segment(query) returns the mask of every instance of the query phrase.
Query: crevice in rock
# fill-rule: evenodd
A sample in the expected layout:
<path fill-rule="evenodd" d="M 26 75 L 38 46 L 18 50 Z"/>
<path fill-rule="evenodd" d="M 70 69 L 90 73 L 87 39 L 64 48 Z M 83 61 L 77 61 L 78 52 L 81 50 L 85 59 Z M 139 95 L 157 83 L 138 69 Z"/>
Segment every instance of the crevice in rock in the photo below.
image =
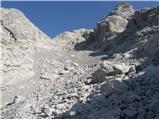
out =
<path fill-rule="evenodd" d="M 12 31 L 10 30 L 5 26 L 4 25 L 2 20 L 1 19 L 1 24 L 4 28 L 4 29 L 8 31 L 12 38 L 16 41 L 17 39 Z"/>
<path fill-rule="evenodd" d="M 15 96 L 13 99 L 13 101 L 8 103 L 6 106 L 8 106 L 12 105 L 16 103 L 16 99 L 19 97 Z"/>

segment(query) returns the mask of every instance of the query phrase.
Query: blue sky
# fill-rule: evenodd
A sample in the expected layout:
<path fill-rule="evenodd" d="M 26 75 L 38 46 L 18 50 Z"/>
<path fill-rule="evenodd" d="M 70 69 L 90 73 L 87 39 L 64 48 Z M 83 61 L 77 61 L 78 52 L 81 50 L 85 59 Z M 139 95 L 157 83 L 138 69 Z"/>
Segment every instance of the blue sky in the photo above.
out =
<path fill-rule="evenodd" d="M 1 5 L 5 8 L 16 8 L 22 11 L 25 15 L 29 19 L 45 33 L 52 38 L 53 37 L 60 33 L 64 32 L 65 31 L 71 31 L 75 29 L 84 28 L 93 28 L 95 27 L 97 22 L 104 16 L 108 14 L 120 1 L 119 2 L 115 1 L 105 1 L 97 2 L 99 1 L 89 2 L 84 1 L 78 2 L 74 1 L 66 2 L 58 2 L 48 1 L 30 2 L 22 1 L 24 2 L 16 1 L 9 2 L 5 1 L 3 1 Z M 153 7 L 158 6 L 158 1 L 136 1 L 132 2 L 128 2 L 136 9 L 139 9 L 145 7 Z"/>

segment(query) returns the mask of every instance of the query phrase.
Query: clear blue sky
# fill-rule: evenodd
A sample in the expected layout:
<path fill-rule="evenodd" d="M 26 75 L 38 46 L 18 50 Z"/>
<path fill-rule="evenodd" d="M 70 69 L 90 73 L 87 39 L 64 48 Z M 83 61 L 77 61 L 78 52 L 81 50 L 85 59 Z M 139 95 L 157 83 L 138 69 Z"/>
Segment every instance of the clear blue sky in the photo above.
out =
<path fill-rule="evenodd" d="M 108 14 L 119 2 L 115 1 L 91 2 L 82 2 L 84 1 L 78 2 L 74 1 L 70 2 L 55 2 L 51 1 L 45 2 L 44 1 L 38 2 L 17 2 L 14 1 L 10 2 L 6 2 L 2 1 L 2 7 L 7 8 L 16 8 L 20 10 L 37 26 L 45 33 L 52 38 L 53 37 L 62 32 L 67 31 L 71 31 L 75 29 L 84 28 L 93 28 L 95 27 L 97 22 L 104 16 Z M 153 7 L 158 6 L 158 1 L 144 1 L 138 2 L 140 1 L 133 1 L 135 2 L 130 2 L 128 3 L 132 4 L 135 9 L 139 9 L 145 7 Z"/>

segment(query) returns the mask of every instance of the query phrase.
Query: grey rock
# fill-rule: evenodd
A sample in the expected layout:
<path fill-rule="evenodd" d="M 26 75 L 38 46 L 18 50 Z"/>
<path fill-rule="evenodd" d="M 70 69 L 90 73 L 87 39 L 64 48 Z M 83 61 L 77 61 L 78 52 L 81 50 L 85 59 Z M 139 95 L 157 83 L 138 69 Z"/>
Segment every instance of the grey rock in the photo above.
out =
<path fill-rule="evenodd" d="M 136 11 L 133 18 L 135 21 L 138 28 L 141 28 L 147 25 L 147 26 L 154 25 L 158 25 L 157 18 L 158 20 L 158 6 L 157 8 L 149 9 L 143 9 L 140 11 Z"/>
<path fill-rule="evenodd" d="M 113 35 L 113 33 L 120 33 L 124 31 L 127 25 L 128 21 L 125 19 L 121 17 L 116 15 L 111 15 L 113 16 L 108 16 L 102 19 L 102 21 L 101 19 L 99 23 L 97 23 L 97 26 L 93 33 L 95 37 L 97 37 L 98 40 L 102 40 Z"/>
<path fill-rule="evenodd" d="M 114 107 L 110 108 L 106 109 L 108 108 L 102 108 L 101 110 L 97 111 L 87 117 L 90 119 L 94 119 L 92 118 L 100 119 L 104 118 L 109 119 L 119 118 L 121 112 L 120 108 L 116 107 Z M 98 115 L 100 116 L 97 116 Z"/>
<path fill-rule="evenodd" d="M 158 104 L 159 104 L 157 100 L 153 100 L 149 106 L 149 109 L 154 113 L 158 113 L 159 112 L 158 109 L 159 109 Z"/>
<path fill-rule="evenodd" d="M 158 118 L 159 114 L 158 105 L 159 88 L 158 84 L 159 80 L 159 60 L 158 55 L 159 51 L 158 40 L 159 42 L 158 34 L 159 30 L 158 19 L 158 8 L 144 9 L 135 12 L 132 6 L 127 3 L 121 3 L 109 14 L 105 17 L 101 19 L 94 30 L 82 29 L 67 31 L 58 35 L 52 40 L 28 20 L 23 13 L 18 10 L 1 8 L 0 10 L 1 14 L 0 19 L 2 31 L 0 31 L 0 43 L 2 47 L 0 59 L 2 63 L 1 80 L 2 83 L 0 88 L 1 94 L 0 98 L 1 100 L 0 108 L 2 113 L 1 118 L 17 118 L 38 119 L 71 118 L 110 118 L 151 118 L 149 119 Z"/>
<path fill-rule="evenodd" d="M 124 109 L 122 112 L 122 116 L 125 116 L 127 118 L 136 118 L 137 113 L 136 109 Z"/>
<path fill-rule="evenodd" d="M 117 15 L 122 17 L 126 19 L 129 19 L 133 14 L 134 16 L 135 11 L 132 6 L 128 3 L 127 2 L 123 2 L 121 3 L 115 7 L 115 9 L 108 15 Z"/>
<path fill-rule="evenodd" d="M 116 15 L 111 15 L 113 16 L 108 16 L 107 18 L 103 19 L 100 21 L 100 25 L 101 25 L 103 29 L 104 26 L 104 31 L 106 29 L 105 33 L 106 32 L 112 32 L 119 33 L 124 31 L 128 22 L 127 20 L 121 17 Z"/>
<path fill-rule="evenodd" d="M 93 73 L 92 78 L 92 83 L 100 83 L 106 80 L 113 79 L 113 78 L 116 79 L 123 80 L 124 76 L 125 77 L 124 73 L 125 74 L 135 73 L 136 72 L 135 65 L 128 65 L 124 63 L 113 63 L 109 61 L 105 61 L 99 64 L 100 68 Z"/>
<path fill-rule="evenodd" d="M 119 94 L 123 93 L 128 90 L 128 87 L 126 83 L 122 81 L 114 80 L 107 80 L 109 81 L 105 81 L 107 82 L 101 86 L 101 91 L 103 95 L 108 96 L 114 93 L 119 93 Z"/>

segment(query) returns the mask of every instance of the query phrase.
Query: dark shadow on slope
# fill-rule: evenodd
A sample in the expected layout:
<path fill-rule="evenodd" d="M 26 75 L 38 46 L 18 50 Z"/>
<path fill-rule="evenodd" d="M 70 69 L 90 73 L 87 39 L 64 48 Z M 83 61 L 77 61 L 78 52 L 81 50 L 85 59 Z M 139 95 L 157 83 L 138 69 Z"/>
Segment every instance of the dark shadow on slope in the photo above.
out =
<path fill-rule="evenodd" d="M 103 85 L 101 87 L 99 92 L 94 92 L 90 94 L 87 98 L 86 102 L 79 101 L 73 105 L 71 109 L 68 111 L 58 116 L 55 118 L 68 119 L 99 119 L 126 118 L 135 118 L 133 119 L 139 118 L 143 119 L 146 118 L 151 119 L 160 117 L 159 116 L 159 107 L 158 109 L 159 103 L 159 90 L 158 69 L 151 74 L 149 70 L 145 68 L 145 74 L 137 76 L 131 77 L 129 79 L 122 81 L 117 81 L 113 82 L 113 86 L 114 84 L 116 88 L 109 86 L 109 82 L 105 81 Z M 149 65 L 154 68 L 155 66 Z"/>

